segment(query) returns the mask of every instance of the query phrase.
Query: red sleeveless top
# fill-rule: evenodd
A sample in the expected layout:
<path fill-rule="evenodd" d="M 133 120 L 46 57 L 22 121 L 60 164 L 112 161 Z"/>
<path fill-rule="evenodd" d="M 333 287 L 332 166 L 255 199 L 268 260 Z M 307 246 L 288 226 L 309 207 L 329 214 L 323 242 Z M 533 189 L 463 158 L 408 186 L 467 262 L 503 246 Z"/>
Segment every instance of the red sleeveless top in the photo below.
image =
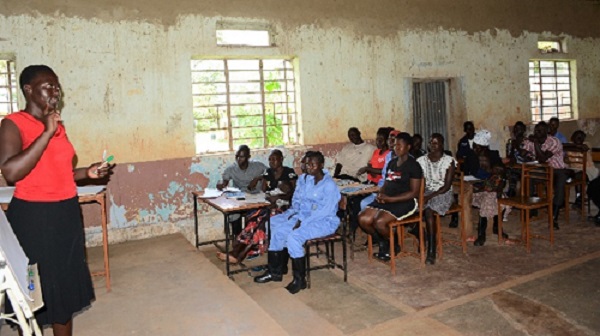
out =
<path fill-rule="evenodd" d="M 21 180 L 16 182 L 14 196 L 23 200 L 49 202 L 65 200 L 77 196 L 77 191 L 74 178 L 73 161 L 75 153 L 73 146 L 68 139 L 63 125 L 59 124 L 56 132 L 49 142 L 40 159 L 30 173 Z M 23 150 L 27 149 L 43 132 L 45 128 L 44 124 L 27 112 L 21 111 L 4 117 L 10 120 L 18 127 L 21 137 Z"/>

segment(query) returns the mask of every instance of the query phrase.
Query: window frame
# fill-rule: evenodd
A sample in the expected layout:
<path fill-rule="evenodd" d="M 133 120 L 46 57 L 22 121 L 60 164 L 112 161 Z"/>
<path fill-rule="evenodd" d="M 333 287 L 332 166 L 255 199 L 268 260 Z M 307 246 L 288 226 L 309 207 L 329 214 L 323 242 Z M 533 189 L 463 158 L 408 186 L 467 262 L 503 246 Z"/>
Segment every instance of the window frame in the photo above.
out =
<path fill-rule="evenodd" d="M 246 58 L 195 58 L 191 60 L 192 91 L 192 108 L 194 124 L 195 151 L 197 155 L 230 152 L 234 151 L 241 143 L 246 144 L 253 149 L 264 149 L 276 146 L 293 146 L 301 144 L 300 129 L 300 119 L 298 89 L 297 63 L 294 57 L 248 57 Z M 222 75 L 222 80 L 212 81 L 217 85 L 222 85 L 225 90 L 212 93 L 198 93 L 194 85 L 209 85 L 210 81 L 205 82 L 194 80 L 194 74 L 203 72 L 212 72 Z M 198 134 L 217 134 L 222 130 L 226 135 L 226 148 L 215 149 L 198 147 Z M 202 61 L 223 62 L 222 70 L 201 70 L 195 69 L 195 62 L 204 62 Z M 258 61 L 258 69 L 230 69 L 230 64 L 236 61 Z M 202 105 L 196 103 L 195 98 L 202 96 L 224 96 L 225 100 L 220 103 Z M 231 74 L 237 72 L 255 72 L 259 79 L 231 80 Z M 281 127 L 281 143 L 269 143 L 269 131 L 270 127 Z M 238 102 L 232 101 L 232 97 L 236 98 L 245 94 L 260 95 L 260 101 L 254 102 Z M 237 107 L 247 107 L 259 109 L 259 114 L 236 115 L 233 110 Z M 240 132 L 245 128 L 249 130 L 262 128 L 261 133 L 258 137 L 235 135 L 236 131 Z M 237 84 L 241 86 L 245 84 L 254 84 L 259 86 L 259 90 L 244 92 L 231 88 Z M 262 124 L 239 125 L 239 120 L 250 117 L 261 117 Z M 215 109 L 214 117 L 208 116 L 201 118 L 196 118 L 198 109 Z M 217 125 L 203 131 L 199 131 L 197 125 L 202 120 Z M 264 67 L 264 61 L 280 61 L 283 65 L 270 69 Z M 264 76 L 269 71 L 277 71 L 283 74 L 282 78 L 269 79 Z M 283 101 L 268 101 L 267 96 L 272 93 L 285 96 Z M 265 85 L 269 83 L 279 83 L 280 87 L 277 91 L 269 91 Z M 263 142 L 258 145 L 251 143 L 258 140 Z M 273 123 L 268 123 L 271 118 Z"/>
<path fill-rule="evenodd" d="M 0 84 L 0 88 L 4 89 L 8 89 L 7 94 L 8 100 L 4 101 L 0 101 L 0 104 L 8 106 L 7 111 L 3 111 L 3 109 L 0 109 L 0 120 L 6 116 L 12 113 L 19 111 L 18 106 L 18 91 L 19 91 L 17 74 L 15 60 L 11 57 L 4 57 L 0 56 L 0 62 L 6 63 L 6 72 L 0 72 L 0 77 L 4 77 L 7 84 L 5 85 Z"/>
<path fill-rule="evenodd" d="M 557 117 L 560 120 L 573 120 L 576 116 L 576 111 L 575 64 L 573 60 L 559 59 L 530 59 L 528 69 L 530 108 L 530 117 L 533 122 L 546 121 L 553 117 Z M 560 94 L 568 91 L 568 103 L 564 103 L 565 98 Z M 552 67 L 543 66 L 543 63 L 552 63 Z M 554 86 L 554 89 L 544 89 L 545 85 L 550 86 Z M 560 68 L 557 64 L 566 64 L 566 68 Z M 568 107 L 568 112 L 560 111 L 564 107 Z M 545 109 L 552 109 L 556 110 L 552 112 L 546 112 Z M 552 100 L 556 100 L 555 104 L 547 104 Z M 568 85 L 568 89 L 564 89 L 564 85 Z M 553 72 L 550 74 L 544 74 L 544 72 Z M 547 97 L 543 97 L 545 92 Z"/>

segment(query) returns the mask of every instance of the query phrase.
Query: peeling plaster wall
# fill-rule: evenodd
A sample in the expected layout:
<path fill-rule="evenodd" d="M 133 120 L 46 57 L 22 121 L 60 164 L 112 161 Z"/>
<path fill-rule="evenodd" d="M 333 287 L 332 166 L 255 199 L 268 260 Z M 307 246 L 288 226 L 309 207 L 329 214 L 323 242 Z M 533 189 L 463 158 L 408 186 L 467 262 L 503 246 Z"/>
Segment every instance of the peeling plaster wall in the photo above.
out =
<path fill-rule="evenodd" d="M 282 3 L 272 0 L 238 2 L 175 0 L 167 3 L 151 1 L 142 3 L 99 0 L 92 4 L 76 0 L 67 2 L 6 0 L 0 3 L 0 55 L 14 54 L 19 70 L 26 65 L 44 63 L 53 67 L 59 75 L 65 92 L 63 118 L 71 139 L 78 151 L 79 165 L 98 161 L 104 148 L 120 162 L 109 186 L 111 239 L 118 241 L 190 229 L 192 221 L 190 191 L 213 185 L 231 155 L 195 156 L 189 60 L 196 57 L 297 57 L 298 63 L 299 95 L 304 145 L 328 150 L 332 157 L 346 138 L 347 127 L 359 126 L 365 138 L 373 138 L 377 127 L 390 125 L 403 130 L 412 131 L 411 83 L 413 79 L 434 78 L 452 78 L 450 87 L 449 144 L 455 145 L 462 132 L 462 121 L 469 119 L 493 132 L 492 148 L 502 148 L 507 126 L 518 120 L 529 121 L 528 60 L 534 58 L 553 58 L 557 55 L 540 55 L 535 46 L 539 38 L 562 38 L 567 42 L 568 53 L 557 57 L 576 61 L 578 119 L 596 118 L 600 113 L 600 27 L 600 7 L 585 1 L 536 0 L 526 1 L 431 1 L 426 4 L 411 0 L 354 1 L 314 0 Z M 231 48 L 215 47 L 215 25 L 219 21 L 268 23 L 274 29 L 276 48 Z M 209 211 L 203 214 L 206 238 L 217 235 L 220 222 L 211 220 L 218 215 Z M 84 216 L 91 219 L 90 234 L 97 230 L 94 210 L 84 208 Z"/>

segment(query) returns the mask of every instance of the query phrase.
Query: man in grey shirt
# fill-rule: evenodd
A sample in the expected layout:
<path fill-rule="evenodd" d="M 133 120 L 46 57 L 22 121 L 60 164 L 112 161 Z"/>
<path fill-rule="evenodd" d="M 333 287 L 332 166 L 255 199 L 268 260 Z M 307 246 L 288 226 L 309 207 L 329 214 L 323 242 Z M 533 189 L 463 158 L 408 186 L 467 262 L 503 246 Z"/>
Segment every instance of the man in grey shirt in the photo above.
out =
<path fill-rule="evenodd" d="M 250 161 L 250 148 L 246 145 L 241 145 L 235 155 L 236 160 L 237 161 L 227 167 L 226 168 L 222 176 L 222 184 L 218 184 L 217 187 L 220 191 L 227 186 L 232 179 L 233 183 L 233 186 L 238 188 L 243 192 L 248 192 L 256 189 L 259 190 L 261 178 L 267 168 L 263 163 L 256 161 Z"/>
<path fill-rule="evenodd" d="M 227 167 L 226 168 L 222 176 L 222 182 L 217 184 L 217 189 L 222 190 L 228 185 L 230 181 L 233 181 L 233 186 L 238 188 L 243 192 L 249 192 L 255 190 L 260 190 L 262 177 L 267 168 L 263 163 L 256 161 L 250 161 L 250 148 L 246 145 L 241 145 L 235 155 L 236 161 Z M 234 235 L 238 235 L 241 231 L 241 217 L 237 214 L 233 214 L 229 217 L 232 227 L 232 231 Z"/>

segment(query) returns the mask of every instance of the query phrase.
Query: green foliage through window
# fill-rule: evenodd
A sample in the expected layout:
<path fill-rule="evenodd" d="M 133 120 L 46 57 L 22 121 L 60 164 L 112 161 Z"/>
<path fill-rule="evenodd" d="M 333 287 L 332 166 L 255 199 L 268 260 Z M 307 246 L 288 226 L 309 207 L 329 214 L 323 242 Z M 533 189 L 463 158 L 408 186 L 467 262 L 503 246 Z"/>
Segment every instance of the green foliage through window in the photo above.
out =
<path fill-rule="evenodd" d="M 298 143 L 297 114 L 295 96 L 295 79 L 291 60 L 191 60 L 194 126 L 196 135 L 197 153 L 233 150 L 243 143 L 253 148 L 261 148 Z"/>

